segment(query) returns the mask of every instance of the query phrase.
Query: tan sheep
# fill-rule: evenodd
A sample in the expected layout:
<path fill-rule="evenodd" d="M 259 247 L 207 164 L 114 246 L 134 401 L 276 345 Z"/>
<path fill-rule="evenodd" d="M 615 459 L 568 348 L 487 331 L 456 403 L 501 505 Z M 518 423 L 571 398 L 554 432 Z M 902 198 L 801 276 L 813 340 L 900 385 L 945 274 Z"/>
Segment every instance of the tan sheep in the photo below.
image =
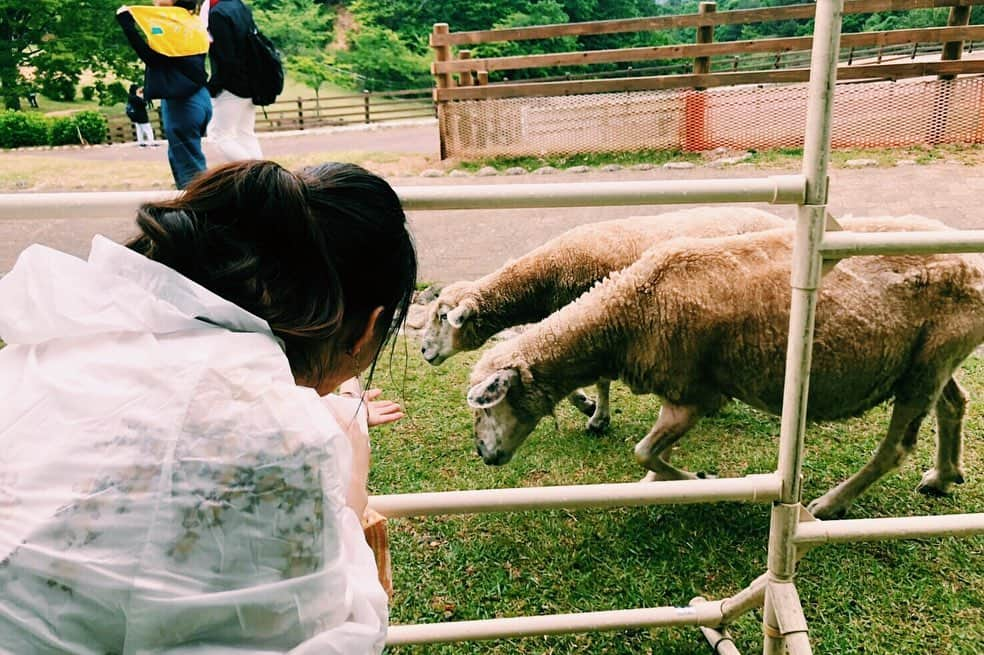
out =
<path fill-rule="evenodd" d="M 746 207 L 700 207 L 652 216 L 634 217 L 584 225 L 568 231 L 478 280 L 457 282 L 444 288 L 432 306 L 422 337 L 421 354 L 430 363 L 437 366 L 458 352 L 478 349 L 493 335 L 509 327 L 538 321 L 571 302 L 608 274 L 632 264 L 650 246 L 679 236 L 714 237 L 787 226 L 790 222 L 764 211 Z M 587 428 L 595 433 L 604 430 L 610 421 L 609 380 L 597 380 L 597 403 L 577 390 L 569 398 L 576 407 L 589 416 Z"/>
<path fill-rule="evenodd" d="M 473 409 L 478 450 L 487 464 L 505 464 L 542 417 L 573 389 L 599 378 L 620 379 L 635 393 L 658 393 L 664 400 L 656 425 L 635 447 L 636 458 L 652 472 L 649 479 L 680 479 L 694 476 L 667 463 L 670 447 L 700 419 L 734 398 L 776 415 L 781 409 L 789 315 L 792 229 L 705 240 L 680 239 L 650 249 L 635 265 L 616 273 L 588 293 L 519 336 L 494 347 L 474 366 L 467 400 Z M 895 400 L 887 434 L 868 465 L 809 505 L 820 519 L 841 516 L 860 493 L 903 460 L 914 445 L 922 418 L 936 408 L 938 435 L 936 460 L 919 485 L 920 491 L 941 494 L 963 481 L 961 436 L 967 397 L 952 374 L 984 339 L 984 255 L 932 255 L 847 258 L 825 275 L 818 301 L 808 410 L 811 420 L 834 420 L 858 415 L 891 397 Z M 947 229 L 942 223 L 912 216 L 891 219 L 843 219 L 845 229 L 859 231 Z"/>

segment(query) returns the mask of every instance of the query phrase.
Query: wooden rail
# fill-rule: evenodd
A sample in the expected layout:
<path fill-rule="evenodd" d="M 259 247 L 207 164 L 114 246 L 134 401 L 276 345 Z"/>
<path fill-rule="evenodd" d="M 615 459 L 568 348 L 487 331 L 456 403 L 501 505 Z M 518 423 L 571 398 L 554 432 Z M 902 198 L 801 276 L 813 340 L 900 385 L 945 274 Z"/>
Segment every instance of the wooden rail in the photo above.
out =
<path fill-rule="evenodd" d="M 816 4 L 805 4 L 702 14 L 688 14 L 574 23 L 490 30 L 432 33 L 429 41 L 432 47 L 551 38 L 566 36 L 595 35 L 645 31 L 655 31 L 679 28 L 806 19 L 814 18 Z M 984 0 L 846 0 L 843 14 L 869 13 L 984 4 Z"/>
<path fill-rule="evenodd" d="M 739 72 L 722 72 L 706 74 L 688 74 L 562 82 L 499 84 L 482 87 L 465 87 L 435 90 L 435 100 L 440 101 L 520 97 L 559 96 L 575 94 L 607 93 L 623 91 L 643 91 L 682 88 L 704 88 L 739 85 L 793 83 L 809 80 L 809 67 L 778 70 Z M 875 80 L 898 79 L 936 75 L 984 74 L 984 60 L 958 60 L 954 61 L 913 62 L 899 64 L 877 64 L 861 66 L 839 66 L 837 72 L 839 80 Z"/>
<path fill-rule="evenodd" d="M 697 44 L 680 44 L 660 46 L 502 57 L 463 59 L 432 63 L 432 73 L 458 73 L 466 71 L 495 71 L 595 64 L 709 57 L 757 53 L 772 53 L 810 50 L 813 37 L 805 36 Z M 954 42 L 984 39 L 984 24 L 965 27 L 942 27 L 844 34 L 841 39 L 842 48 L 853 48 L 933 42 Z"/>
<path fill-rule="evenodd" d="M 443 103 L 451 101 L 669 89 L 689 87 L 698 89 L 739 84 L 768 84 L 806 81 L 805 68 L 782 61 L 785 54 L 807 52 L 812 48 L 812 36 L 717 42 L 713 42 L 713 27 L 718 25 L 811 18 L 815 11 L 815 3 L 717 13 L 714 2 L 700 2 L 699 12 L 694 14 L 453 33 L 446 24 L 436 24 L 430 40 L 436 57 L 431 67 L 437 81 L 434 93 L 439 120 Z M 868 65 L 839 68 L 839 79 L 895 79 L 932 74 L 947 78 L 982 72 L 978 62 L 957 63 L 965 42 L 984 39 L 984 25 L 967 25 L 972 5 L 984 4 L 984 0 L 846 0 L 844 13 L 863 13 L 949 6 L 952 14 L 946 27 L 843 34 L 840 45 L 848 52 L 848 64 L 854 64 L 854 51 L 877 47 L 878 65 L 882 65 L 882 49 L 911 45 L 913 60 L 920 44 L 942 44 L 944 66 L 929 66 L 916 62 L 875 69 Z M 673 28 L 696 27 L 696 43 L 631 48 L 502 57 L 476 58 L 471 50 L 454 60 L 451 44 L 610 33 Z M 489 72 L 668 60 L 691 61 L 691 71 L 671 71 L 678 74 L 623 76 L 620 81 L 596 74 L 593 79 L 533 80 L 487 84 Z M 760 65 L 756 71 L 738 71 L 741 60 L 765 54 L 774 55 L 771 65 Z M 731 71 L 722 71 L 721 58 L 725 58 Z"/>
<path fill-rule="evenodd" d="M 433 117 L 435 113 L 431 89 L 412 89 L 408 90 L 377 92 L 365 91 L 359 95 L 329 96 L 310 98 L 283 99 L 256 111 L 256 132 L 269 132 L 312 129 L 319 127 L 372 123 L 415 118 Z M 122 116 L 110 121 L 108 143 L 130 142 L 135 140 L 134 130 L 129 120 Z M 157 139 L 164 139 L 161 117 L 158 111 L 152 113 L 151 120 Z"/>

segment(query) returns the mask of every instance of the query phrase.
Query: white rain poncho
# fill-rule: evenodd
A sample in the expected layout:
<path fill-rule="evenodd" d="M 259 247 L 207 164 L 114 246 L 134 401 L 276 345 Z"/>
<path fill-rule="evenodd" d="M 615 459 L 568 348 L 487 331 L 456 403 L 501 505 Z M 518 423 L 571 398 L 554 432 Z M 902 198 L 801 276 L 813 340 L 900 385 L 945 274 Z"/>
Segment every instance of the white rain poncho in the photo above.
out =
<path fill-rule="evenodd" d="M 0 653 L 15 655 L 66 653 L 92 655 L 158 653 L 359 655 L 383 650 L 388 604 L 358 518 L 345 504 L 351 457 L 349 442 L 323 399 L 312 390 L 295 386 L 286 357 L 266 323 L 169 269 L 104 238 L 96 237 L 88 262 L 38 245 L 24 250 L 13 270 L 0 280 L 0 337 L 9 345 L 0 351 Z"/>

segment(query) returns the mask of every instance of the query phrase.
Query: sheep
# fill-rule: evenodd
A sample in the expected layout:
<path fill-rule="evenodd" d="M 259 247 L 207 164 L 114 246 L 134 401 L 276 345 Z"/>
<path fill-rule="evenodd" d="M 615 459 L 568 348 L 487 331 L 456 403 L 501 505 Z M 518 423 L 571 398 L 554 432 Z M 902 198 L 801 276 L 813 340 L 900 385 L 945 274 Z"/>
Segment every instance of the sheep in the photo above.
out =
<path fill-rule="evenodd" d="M 764 211 L 752 208 L 700 207 L 652 216 L 634 217 L 585 225 L 570 230 L 476 281 L 457 282 L 445 287 L 432 305 L 422 337 L 421 354 L 430 364 L 439 365 L 457 352 L 478 349 L 493 335 L 511 326 L 539 321 L 575 299 L 608 274 L 632 264 L 649 246 L 678 236 L 713 237 L 788 226 L 789 221 Z M 601 433 L 610 422 L 609 394 L 610 380 L 598 380 L 596 403 L 577 390 L 568 399 L 588 417 L 587 430 Z"/>
<path fill-rule="evenodd" d="M 600 377 L 623 380 L 634 393 L 656 393 L 664 399 L 655 427 L 634 447 L 637 460 L 651 472 L 645 479 L 683 479 L 695 476 L 668 464 L 669 449 L 702 417 L 715 411 L 733 398 L 775 415 L 781 411 L 790 299 L 791 229 L 776 230 L 714 239 L 679 239 L 651 248 L 634 265 L 612 275 L 583 296 L 524 333 L 487 351 L 472 370 L 467 400 L 474 414 L 477 451 L 487 465 L 504 465 L 544 415 L 571 390 Z M 925 473 L 917 489 L 925 493 L 944 494 L 964 479 L 961 467 L 961 432 L 968 397 L 952 374 L 984 339 L 984 257 L 976 255 L 870 256 L 844 259 L 824 276 L 818 299 L 808 409 L 810 420 L 835 420 L 858 415 L 891 397 L 895 401 L 887 434 L 868 465 L 808 505 L 816 518 L 842 517 L 859 494 L 903 460 L 915 445 L 919 425 L 934 406 L 937 418 L 937 452 L 934 466 Z M 865 231 L 949 229 L 940 222 L 915 216 L 842 220 L 846 230 Z"/>

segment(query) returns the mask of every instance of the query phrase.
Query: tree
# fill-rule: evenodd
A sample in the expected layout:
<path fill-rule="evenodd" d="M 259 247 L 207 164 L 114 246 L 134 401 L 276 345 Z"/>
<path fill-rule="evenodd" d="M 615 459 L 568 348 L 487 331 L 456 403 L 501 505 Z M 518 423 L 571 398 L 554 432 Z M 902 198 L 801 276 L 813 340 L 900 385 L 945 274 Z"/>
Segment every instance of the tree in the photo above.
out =
<path fill-rule="evenodd" d="M 254 0 L 251 4 L 256 22 L 263 32 L 284 55 L 303 55 L 321 51 L 332 38 L 332 14 L 315 0 Z"/>
<path fill-rule="evenodd" d="M 330 67 L 335 63 L 327 53 L 320 52 L 312 55 L 295 55 L 287 58 L 287 68 L 295 78 L 315 92 L 315 96 L 319 98 L 319 91 L 322 84 L 334 78 Z"/>
<path fill-rule="evenodd" d="M 82 71 L 91 70 L 104 73 L 110 71 L 126 76 L 133 76 L 138 70 L 131 51 L 115 21 L 115 12 L 120 0 L 0 0 L 0 94 L 8 108 L 20 108 L 20 97 L 25 94 L 40 65 L 46 66 L 42 72 L 50 79 L 77 80 Z"/>

